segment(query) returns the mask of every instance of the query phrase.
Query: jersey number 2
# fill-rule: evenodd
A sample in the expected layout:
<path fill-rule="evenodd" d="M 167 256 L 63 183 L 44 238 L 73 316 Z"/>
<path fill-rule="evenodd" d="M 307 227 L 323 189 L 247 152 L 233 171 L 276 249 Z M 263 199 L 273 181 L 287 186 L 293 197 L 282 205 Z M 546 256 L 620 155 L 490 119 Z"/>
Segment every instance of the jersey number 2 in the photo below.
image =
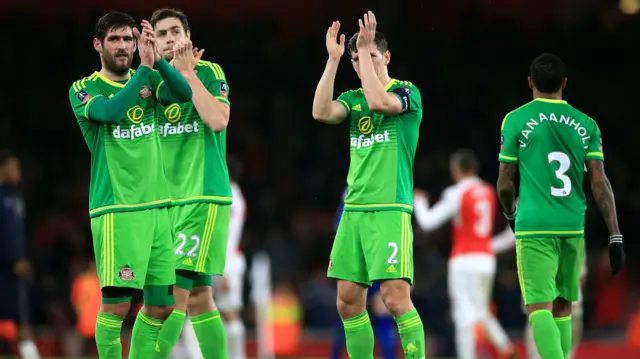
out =
<path fill-rule="evenodd" d="M 569 177 L 564 174 L 569 170 L 571 164 L 570 159 L 565 153 L 561 152 L 552 152 L 548 154 L 548 159 L 549 163 L 555 162 L 559 162 L 559 168 L 555 172 L 556 177 L 562 181 L 563 186 L 560 188 L 551 186 L 551 194 L 556 197 L 563 197 L 567 196 L 571 193 L 572 187 L 571 181 Z"/>
<path fill-rule="evenodd" d="M 187 252 L 187 256 L 192 257 L 196 257 L 195 253 L 198 249 L 200 244 L 200 237 L 196 236 L 197 235 L 192 235 L 190 238 L 194 243 L 193 247 Z M 187 236 L 183 233 L 179 233 L 178 237 L 181 241 L 179 246 L 178 247 L 174 252 L 178 255 L 184 255 L 184 248 L 187 242 Z"/>

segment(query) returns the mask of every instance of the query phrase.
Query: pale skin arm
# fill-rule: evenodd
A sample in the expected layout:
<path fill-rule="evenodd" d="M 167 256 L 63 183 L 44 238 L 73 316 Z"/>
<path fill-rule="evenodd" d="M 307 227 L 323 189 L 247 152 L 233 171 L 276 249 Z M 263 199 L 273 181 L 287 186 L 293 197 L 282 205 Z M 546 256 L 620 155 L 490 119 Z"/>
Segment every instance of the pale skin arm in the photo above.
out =
<path fill-rule="evenodd" d="M 371 49 L 375 47 L 375 35 L 377 22 L 374 14 L 369 11 L 364 17 L 364 21 L 359 18 L 359 31 L 357 43 L 361 81 L 364 94 L 370 109 L 374 112 L 390 116 L 396 115 L 401 113 L 403 109 L 400 99 L 395 95 L 386 91 L 375 70 L 371 53 Z"/>
<path fill-rule="evenodd" d="M 336 20 L 328 30 L 326 36 L 326 44 L 329 55 L 324 71 L 315 91 L 312 113 L 314 119 L 320 122 L 331 124 L 337 124 L 342 122 L 347 116 L 347 111 L 343 105 L 337 101 L 333 101 L 334 87 L 335 79 L 341 56 L 343 55 L 345 47 L 345 34 L 340 35 L 340 41 L 336 42 L 340 25 Z"/>
<path fill-rule="evenodd" d="M 213 96 L 196 75 L 194 68 L 201 57 L 204 49 L 197 52 L 192 48 L 192 44 L 189 40 L 186 44 L 179 44 L 174 52 L 174 56 L 173 65 L 178 69 L 192 89 L 192 101 L 198 113 L 203 121 L 209 128 L 215 132 L 220 132 L 227 128 L 230 115 L 230 107 Z"/>

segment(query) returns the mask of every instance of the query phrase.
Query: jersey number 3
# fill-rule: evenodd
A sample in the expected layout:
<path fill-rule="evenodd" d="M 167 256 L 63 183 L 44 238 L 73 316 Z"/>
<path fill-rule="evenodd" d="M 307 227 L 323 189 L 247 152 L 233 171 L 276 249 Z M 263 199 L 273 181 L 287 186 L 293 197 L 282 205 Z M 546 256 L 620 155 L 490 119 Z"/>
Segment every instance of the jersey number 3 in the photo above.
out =
<path fill-rule="evenodd" d="M 548 159 L 549 163 L 555 162 L 559 162 L 559 168 L 555 171 L 555 175 L 558 179 L 562 181 L 563 186 L 560 188 L 551 186 L 551 194 L 556 197 L 563 197 L 567 196 L 571 193 L 572 187 L 571 181 L 569 177 L 565 174 L 569 169 L 571 164 L 570 159 L 565 153 L 561 152 L 552 152 L 548 154 Z"/>

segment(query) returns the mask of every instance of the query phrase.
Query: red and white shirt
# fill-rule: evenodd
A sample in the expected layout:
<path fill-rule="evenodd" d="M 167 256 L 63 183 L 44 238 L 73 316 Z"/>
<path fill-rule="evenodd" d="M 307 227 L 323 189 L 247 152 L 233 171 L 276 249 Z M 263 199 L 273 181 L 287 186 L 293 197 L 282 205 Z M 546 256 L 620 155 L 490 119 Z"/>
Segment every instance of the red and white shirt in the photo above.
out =
<path fill-rule="evenodd" d="M 440 200 L 430 209 L 427 197 L 414 197 L 414 217 L 421 228 L 425 230 L 434 230 L 453 218 L 453 243 L 450 257 L 454 258 L 461 255 L 480 254 L 494 255 L 491 243 L 496 210 L 496 196 L 494 188 L 486 182 L 477 177 L 468 177 L 455 184 L 446 188 Z"/>

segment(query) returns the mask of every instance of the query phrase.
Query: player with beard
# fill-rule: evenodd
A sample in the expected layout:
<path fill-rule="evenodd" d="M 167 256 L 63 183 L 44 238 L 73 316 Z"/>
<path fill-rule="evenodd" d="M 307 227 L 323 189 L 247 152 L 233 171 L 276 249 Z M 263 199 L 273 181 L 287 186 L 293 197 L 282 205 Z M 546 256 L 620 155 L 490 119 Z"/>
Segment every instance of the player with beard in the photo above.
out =
<path fill-rule="evenodd" d="M 135 289 L 144 289 L 144 305 L 138 314 L 133 330 L 129 358 L 150 358 L 155 351 L 156 339 L 165 319 L 170 315 L 174 301 L 172 289 L 175 279 L 172 236 L 167 206 L 171 203 L 163 166 L 154 107 L 158 101 L 188 101 L 193 93 L 182 76 L 155 52 L 153 31 L 150 24 L 144 20 L 142 34 L 136 27 L 136 22 L 127 14 L 110 12 L 99 19 L 95 27 L 94 49 L 100 56 L 102 67 L 100 71 L 73 83 L 69 92 L 70 101 L 82 133 L 91 153 L 90 211 L 91 225 L 97 270 L 102 290 L 102 306 L 96 323 L 96 342 L 100 358 L 122 359 L 122 346 L 120 340 L 122 321 L 129 311 L 131 298 Z M 136 71 L 131 69 L 133 54 L 139 49 L 140 65 Z M 156 91 L 160 77 L 168 84 Z M 160 73 L 152 76 L 154 64 Z"/>

